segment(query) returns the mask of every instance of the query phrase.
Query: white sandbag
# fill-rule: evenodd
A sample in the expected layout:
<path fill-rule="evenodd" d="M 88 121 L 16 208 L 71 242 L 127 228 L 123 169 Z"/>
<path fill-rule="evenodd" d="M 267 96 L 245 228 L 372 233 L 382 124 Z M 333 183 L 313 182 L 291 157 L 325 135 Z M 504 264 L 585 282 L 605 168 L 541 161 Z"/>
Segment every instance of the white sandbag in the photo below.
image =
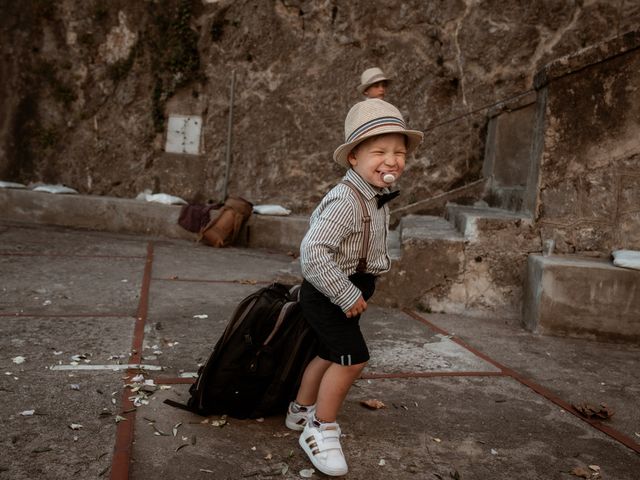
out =
<path fill-rule="evenodd" d="M 39 185 L 33 188 L 33 191 L 50 193 L 55 194 L 79 194 L 75 189 L 58 184 L 56 185 L 50 185 L 44 184 L 46 185 Z"/>
<path fill-rule="evenodd" d="M 253 212 L 262 215 L 268 215 L 283 216 L 290 215 L 291 211 L 279 205 L 265 204 L 267 205 L 257 205 L 253 207 Z"/>
<path fill-rule="evenodd" d="M 140 193 L 136 198 L 138 200 L 142 200 L 150 202 L 160 203 L 169 205 L 174 204 L 180 204 L 185 205 L 188 203 L 183 199 L 179 197 L 163 193 L 152 194 L 149 189 L 144 191 Z"/>
<path fill-rule="evenodd" d="M 617 250 L 612 252 L 613 260 L 613 264 L 617 266 L 627 268 L 640 270 L 640 251 L 626 250 Z"/>
<path fill-rule="evenodd" d="M 15 189 L 23 189 L 28 188 L 24 185 L 19 183 L 3 181 L 0 181 L 0 188 Z"/>

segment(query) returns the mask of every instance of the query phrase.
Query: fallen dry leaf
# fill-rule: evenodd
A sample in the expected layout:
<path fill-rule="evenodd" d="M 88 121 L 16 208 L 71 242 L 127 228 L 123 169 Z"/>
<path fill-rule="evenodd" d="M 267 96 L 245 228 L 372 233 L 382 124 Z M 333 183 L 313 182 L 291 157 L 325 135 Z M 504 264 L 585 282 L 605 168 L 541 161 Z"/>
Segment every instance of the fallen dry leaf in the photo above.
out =
<path fill-rule="evenodd" d="M 369 400 L 364 400 L 360 401 L 360 404 L 365 407 L 374 410 L 385 408 L 386 406 L 382 401 L 375 399 L 367 399 Z"/>
<path fill-rule="evenodd" d="M 591 405 L 586 403 L 580 404 L 574 404 L 573 406 L 576 411 L 582 415 L 588 418 L 594 418 L 607 419 L 613 416 L 615 412 L 609 407 L 605 404 L 600 404 L 597 408 Z"/>
<path fill-rule="evenodd" d="M 586 469 L 582 467 L 574 467 L 570 472 L 570 474 L 579 477 L 587 479 L 591 478 L 591 472 L 590 472 Z"/>

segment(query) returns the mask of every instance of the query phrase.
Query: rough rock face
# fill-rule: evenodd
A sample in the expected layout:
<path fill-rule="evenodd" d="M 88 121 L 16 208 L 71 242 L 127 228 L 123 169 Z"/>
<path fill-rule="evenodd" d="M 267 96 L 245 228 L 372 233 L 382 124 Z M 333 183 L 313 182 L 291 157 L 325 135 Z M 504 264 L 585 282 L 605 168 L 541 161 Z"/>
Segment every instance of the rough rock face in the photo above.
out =
<path fill-rule="evenodd" d="M 638 26 L 640 22 L 640 4 L 635 1 L 581 0 L 433 1 L 243 0 L 71 1 L 27 0 L 1 3 L 0 29 L 0 179 L 26 183 L 38 181 L 65 183 L 84 193 L 132 197 L 145 189 L 177 195 L 193 202 L 220 198 L 223 191 L 231 74 L 236 73 L 233 132 L 233 151 L 228 190 L 257 203 L 277 203 L 306 214 L 343 172 L 331 159 L 331 153 L 343 141 L 343 119 L 349 107 L 360 98 L 355 89 L 363 69 L 376 65 L 394 78 L 387 99 L 402 109 L 412 127 L 425 130 L 427 139 L 399 183 L 403 193 L 397 207 L 468 183 L 480 177 L 488 107 L 532 89 L 534 74 L 549 61 Z M 164 153 L 168 117 L 172 115 L 202 116 L 202 132 L 197 155 Z"/>
<path fill-rule="evenodd" d="M 611 251 L 619 248 L 640 249 L 640 95 L 640 80 L 637 75 L 640 68 L 640 31 L 635 31 L 610 42 L 583 51 L 552 64 L 539 74 L 539 81 L 544 83 L 546 120 L 542 129 L 540 142 L 544 147 L 540 158 L 539 189 L 536 216 L 542 237 L 555 241 L 557 252 L 566 253 L 585 252 L 608 257 Z"/>

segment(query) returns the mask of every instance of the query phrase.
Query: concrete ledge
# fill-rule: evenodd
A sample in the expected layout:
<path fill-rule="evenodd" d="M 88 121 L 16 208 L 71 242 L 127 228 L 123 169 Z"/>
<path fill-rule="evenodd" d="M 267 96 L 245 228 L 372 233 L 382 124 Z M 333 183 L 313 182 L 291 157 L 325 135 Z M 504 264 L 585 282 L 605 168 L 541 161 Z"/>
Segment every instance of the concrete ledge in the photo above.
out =
<path fill-rule="evenodd" d="M 60 226 L 91 230 L 138 234 L 181 239 L 195 240 L 197 235 L 180 227 L 177 223 L 182 206 L 176 205 L 168 205 L 131 199 L 86 195 L 62 195 L 18 189 L 0 189 L 0 210 L 3 220 Z M 253 214 L 242 233 L 238 244 L 246 247 L 298 252 L 299 246 L 308 226 L 308 216 L 262 216 Z"/>
<path fill-rule="evenodd" d="M 640 271 L 616 267 L 610 261 L 570 256 L 550 256 L 530 255 L 528 259 L 527 276 L 525 283 L 523 319 L 526 328 L 531 331 L 546 334 L 594 338 L 604 340 L 640 341 Z"/>
<path fill-rule="evenodd" d="M 195 239 L 195 235 L 181 228 L 177 223 L 181 207 L 176 205 L 167 205 L 136 200 L 102 196 L 53 194 L 28 190 L 0 189 L 0 209 L 3 219 L 7 220 L 94 230 L 140 234 L 186 239 Z"/>

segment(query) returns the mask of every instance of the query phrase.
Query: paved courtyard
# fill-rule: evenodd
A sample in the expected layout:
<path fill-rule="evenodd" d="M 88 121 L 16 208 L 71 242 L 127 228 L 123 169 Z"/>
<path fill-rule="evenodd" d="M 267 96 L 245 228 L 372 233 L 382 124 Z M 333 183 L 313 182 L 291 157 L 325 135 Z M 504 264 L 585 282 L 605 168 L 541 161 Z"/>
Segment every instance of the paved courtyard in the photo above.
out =
<path fill-rule="evenodd" d="M 220 479 L 303 478 L 312 467 L 298 447 L 296 435 L 285 428 L 282 415 L 254 420 L 198 416 L 162 404 L 165 397 L 185 402 L 193 374 L 207 357 L 239 300 L 262 286 L 277 280 L 295 280 L 299 271 L 295 258 L 280 253 L 241 249 L 216 249 L 184 241 L 73 230 L 0 221 L 0 346 L 3 448 L 0 464 L 0 479 Z M 372 305 L 361 322 L 373 356 L 364 374 L 349 393 L 340 420 L 344 435 L 343 444 L 353 479 L 596 479 L 635 480 L 640 478 L 640 346 L 538 336 L 524 331 L 515 319 L 485 319 L 382 308 Z M 586 404 L 610 415 L 605 420 L 583 416 L 574 407 Z M 387 406 L 378 410 L 365 409 L 360 401 L 377 398 Z M 310 478 L 324 477 L 316 471 Z"/>

